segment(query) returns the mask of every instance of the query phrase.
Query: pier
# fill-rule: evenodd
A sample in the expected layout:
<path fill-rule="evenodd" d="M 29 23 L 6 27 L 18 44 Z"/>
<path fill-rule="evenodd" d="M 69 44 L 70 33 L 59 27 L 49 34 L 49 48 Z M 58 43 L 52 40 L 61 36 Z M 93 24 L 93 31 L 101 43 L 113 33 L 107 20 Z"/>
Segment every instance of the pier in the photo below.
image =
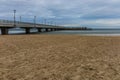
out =
<path fill-rule="evenodd" d="M 41 32 L 42 29 L 45 29 L 46 32 L 55 31 L 62 30 L 66 27 L 53 25 L 42 24 L 32 23 L 26 22 L 22 22 L 16 21 L 16 22 L 8 20 L 0 20 L 0 24 L 1 34 L 3 35 L 7 35 L 10 28 L 21 28 L 25 29 L 25 33 L 28 34 L 30 34 L 30 29 L 35 28 L 39 31 L 37 32 Z"/>
<path fill-rule="evenodd" d="M 26 34 L 30 34 L 31 33 L 30 30 L 34 28 L 35 30 L 36 28 L 38 32 L 42 32 L 42 29 L 44 29 L 46 33 L 47 32 L 53 31 L 66 30 L 92 30 L 86 27 L 67 27 L 55 25 L 51 25 L 45 24 L 36 23 L 32 22 L 34 23 L 26 22 L 15 21 L 5 20 L 0 20 L 0 23 L 1 35 L 8 35 L 8 33 L 9 29 L 14 28 L 20 28 L 24 29 Z"/>

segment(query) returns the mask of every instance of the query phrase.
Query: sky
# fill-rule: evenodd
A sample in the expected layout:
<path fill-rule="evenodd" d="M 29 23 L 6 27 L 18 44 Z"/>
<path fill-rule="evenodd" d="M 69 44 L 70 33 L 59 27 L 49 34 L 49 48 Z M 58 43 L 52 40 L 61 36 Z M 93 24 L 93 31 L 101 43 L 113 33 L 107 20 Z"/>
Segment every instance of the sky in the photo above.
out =
<path fill-rule="evenodd" d="M 34 16 L 36 16 L 36 21 L 39 23 L 44 23 L 46 18 L 46 22 L 49 24 L 55 24 L 64 26 L 73 27 L 79 27 L 83 26 L 93 28 L 120 28 L 120 0 L 0 0 L 0 19 L 4 19 L 13 20 L 13 10 L 16 10 L 16 20 L 20 21 L 20 15 L 22 21 L 33 22 Z"/>

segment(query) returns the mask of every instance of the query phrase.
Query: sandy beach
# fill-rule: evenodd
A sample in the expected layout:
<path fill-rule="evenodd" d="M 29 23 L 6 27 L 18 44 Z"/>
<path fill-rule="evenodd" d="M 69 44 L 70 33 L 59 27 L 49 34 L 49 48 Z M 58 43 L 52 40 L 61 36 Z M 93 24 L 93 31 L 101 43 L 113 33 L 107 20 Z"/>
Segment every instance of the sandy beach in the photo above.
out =
<path fill-rule="evenodd" d="M 90 36 L 70 35 L 4 35 L 6 36 L 1 35 L 0 38 L 0 80 L 120 80 L 120 37 L 112 36 L 114 37 L 104 36 L 99 37 L 95 36 Z"/>

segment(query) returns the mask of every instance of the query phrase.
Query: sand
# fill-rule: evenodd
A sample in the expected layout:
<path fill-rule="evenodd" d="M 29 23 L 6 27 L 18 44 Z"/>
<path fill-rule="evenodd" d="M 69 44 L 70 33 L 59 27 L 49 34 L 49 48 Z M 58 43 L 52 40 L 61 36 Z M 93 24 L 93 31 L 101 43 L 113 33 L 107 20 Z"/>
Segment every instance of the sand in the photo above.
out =
<path fill-rule="evenodd" d="M 89 36 L 69 35 L 8 35 L 2 36 L 1 34 L 0 39 L 0 80 L 120 80 L 120 37 L 105 37 Z"/>

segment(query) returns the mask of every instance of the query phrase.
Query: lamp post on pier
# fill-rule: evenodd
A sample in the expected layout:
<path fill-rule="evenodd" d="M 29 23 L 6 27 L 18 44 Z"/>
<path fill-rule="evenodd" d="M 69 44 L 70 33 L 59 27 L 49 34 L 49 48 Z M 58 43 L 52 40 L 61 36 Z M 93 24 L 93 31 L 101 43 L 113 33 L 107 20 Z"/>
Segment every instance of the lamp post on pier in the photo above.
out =
<path fill-rule="evenodd" d="M 21 15 L 20 17 L 20 24 L 21 22 Z"/>
<path fill-rule="evenodd" d="M 55 21 L 55 26 L 57 26 L 56 22 Z"/>
<path fill-rule="evenodd" d="M 46 26 L 46 19 L 44 19 L 44 23 Z"/>
<path fill-rule="evenodd" d="M 36 16 L 34 16 L 34 27 L 36 27 Z"/>
<path fill-rule="evenodd" d="M 53 25 L 53 21 L 51 21 L 51 25 Z"/>
<path fill-rule="evenodd" d="M 16 27 L 16 10 L 12 10 L 14 11 L 14 27 Z"/>

